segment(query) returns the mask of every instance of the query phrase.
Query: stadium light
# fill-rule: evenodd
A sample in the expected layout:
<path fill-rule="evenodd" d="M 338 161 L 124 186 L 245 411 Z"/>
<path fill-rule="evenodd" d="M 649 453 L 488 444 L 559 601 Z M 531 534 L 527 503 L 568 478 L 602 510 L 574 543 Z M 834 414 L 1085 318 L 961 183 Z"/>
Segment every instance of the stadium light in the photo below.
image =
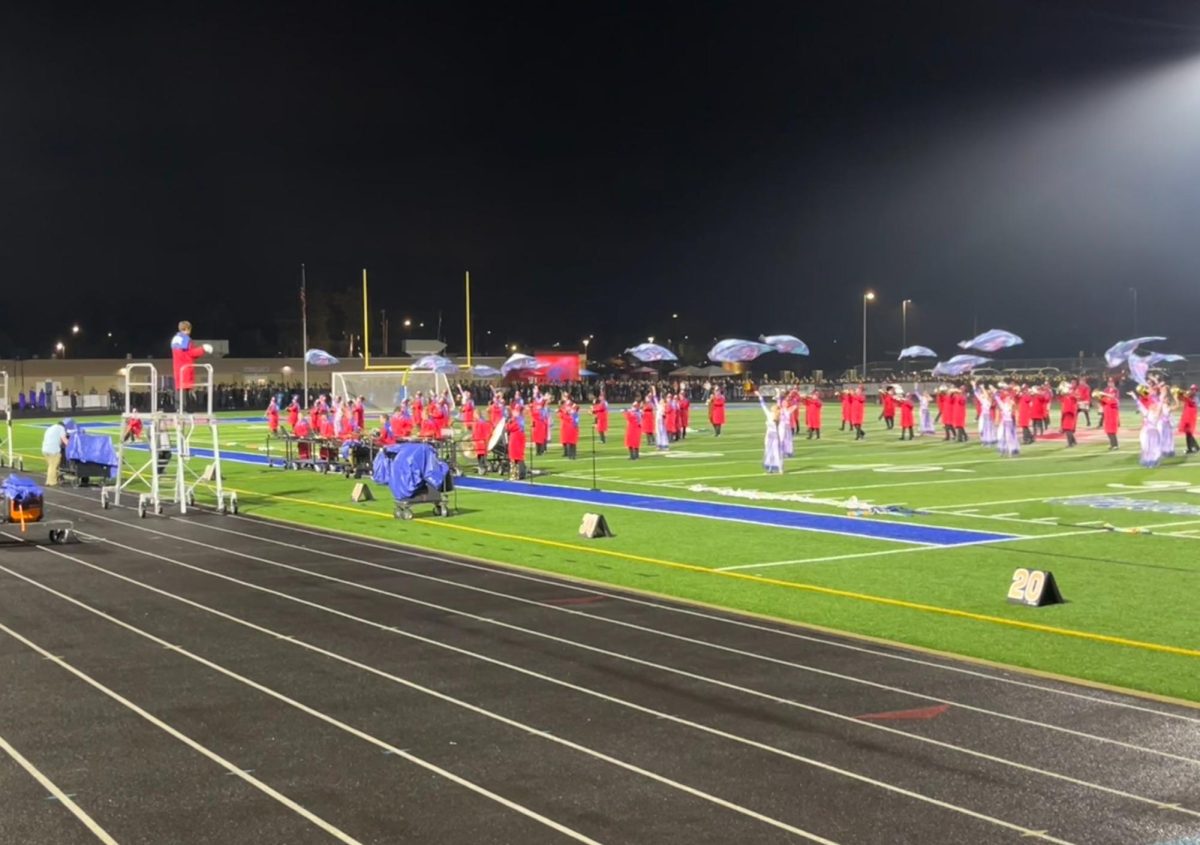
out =
<path fill-rule="evenodd" d="M 867 304 L 875 299 L 875 293 L 869 290 L 864 293 L 863 300 L 863 320 L 862 341 L 863 345 L 861 378 L 865 381 L 867 369 Z"/>
<path fill-rule="evenodd" d="M 654 336 L 650 336 L 646 339 L 649 343 L 653 343 L 655 339 Z"/>
<path fill-rule="evenodd" d="M 80 331 L 80 326 L 77 324 L 73 324 L 71 328 L 71 333 L 77 335 Z"/>
<path fill-rule="evenodd" d="M 412 322 L 411 318 L 405 318 L 402 325 L 406 328 L 410 328 L 412 326 Z"/>

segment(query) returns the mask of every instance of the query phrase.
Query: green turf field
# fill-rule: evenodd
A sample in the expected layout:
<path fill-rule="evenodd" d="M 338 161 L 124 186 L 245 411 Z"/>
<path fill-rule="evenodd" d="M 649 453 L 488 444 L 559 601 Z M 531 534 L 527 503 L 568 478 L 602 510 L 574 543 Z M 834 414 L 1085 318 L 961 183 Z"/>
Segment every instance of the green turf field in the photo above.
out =
<path fill-rule="evenodd" d="M 602 490 L 637 494 L 640 508 L 600 507 L 468 489 L 458 491 L 456 515 L 436 518 L 425 505 L 411 523 L 393 519 L 391 493 L 379 488 L 375 502 L 350 503 L 350 479 L 225 461 L 225 484 L 238 492 L 241 511 L 579 577 L 999 662 L 1200 701 L 1200 463 L 1180 456 L 1151 471 L 1138 466 L 1136 431 L 1124 432 L 1122 450 L 1110 454 L 1102 435 L 1087 431 L 1072 451 L 1056 438 L 1025 448 L 1020 458 L 1004 459 L 977 443 L 955 444 L 932 437 L 904 443 L 873 420 L 862 443 L 828 425 L 820 442 L 800 439 L 783 475 L 767 476 L 761 469 L 763 418 L 758 407 L 732 408 L 722 437 L 700 429 L 662 455 L 645 446 L 639 462 L 627 460 L 618 414 L 608 444 L 595 443 L 595 484 Z M 961 547 L 941 547 L 654 512 L 649 497 L 670 497 L 846 516 L 858 504 L 898 505 L 920 511 L 912 516 L 864 515 L 865 519 L 1009 534 L 1020 539 Z M 1052 570 L 1068 602 L 1036 609 L 1009 604 L 1006 595 L 1017 567 Z M 537 485 L 593 486 L 590 430 L 585 426 L 576 462 L 550 455 L 533 459 Z M 220 433 L 225 457 L 265 454 L 265 423 L 225 422 Z M 36 469 L 42 421 L 18 421 L 14 439 L 29 468 Z M 603 510 L 617 536 L 587 541 L 576 533 L 585 510 Z M 209 440 L 201 429 L 192 444 L 202 448 Z"/>

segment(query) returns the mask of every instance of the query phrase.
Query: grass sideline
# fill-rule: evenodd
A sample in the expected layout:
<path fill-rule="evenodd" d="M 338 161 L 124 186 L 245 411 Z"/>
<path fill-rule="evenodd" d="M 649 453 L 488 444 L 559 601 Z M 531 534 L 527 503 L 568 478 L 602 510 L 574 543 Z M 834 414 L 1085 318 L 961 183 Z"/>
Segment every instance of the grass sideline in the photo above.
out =
<path fill-rule="evenodd" d="M 961 445 L 930 438 L 902 444 L 876 421 L 859 444 L 830 427 L 821 442 L 800 440 L 783 476 L 766 476 L 760 470 L 762 418 L 758 408 L 736 408 L 722 438 L 698 431 L 664 457 L 648 449 L 639 463 L 628 462 L 618 436 L 596 446 L 595 481 L 604 490 L 846 515 L 850 496 L 922 510 L 912 517 L 871 517 L 1023 535 L 1023 540 L 958 548 L 939 548 L 626 509 L 606 511 L 618 536 L 589 542 L 575 534 L 585 505 L 462 489 L 458 494 L 459 513 L 449 519 L 421 516 L 409 523 L 392 520 L 390 492 L 379 490 L 375 502 L 349 503 L 350 480 L 227 462 L 224 475 L 246 513 L 577 577 L 965 656 L 1200 702 L 1200 631 L 1191 602 L 1200 578 L 1200 500 L 1196 467 L 1181 456 L 1150 472 L 1137 465 L 1136 439 L 1126 434 L 1127 451 L 1109 453 L 1094 435 L 1070 452 L 1057 439 L 1040 442 L 1015 459 L 1004 459 L 975 442 Z M 1068 603 L 1040 609 L 1011 605 L 1004 598 L 1017 566 L 1054 570 Z M 550 455 L 533 462 L 549 474 L 532 483 L 592 487 L 591 445 L 586 430 L 577 462 Z M 263 454 L 265 425 L 228 421 L 220 433 L 225 453 Z M 14 440 L 32 470 L 39 462 L 40 423 L 17 421 Z M 1091 496 L 1116 497 L 1192 513 L 1095 508 Z"/>

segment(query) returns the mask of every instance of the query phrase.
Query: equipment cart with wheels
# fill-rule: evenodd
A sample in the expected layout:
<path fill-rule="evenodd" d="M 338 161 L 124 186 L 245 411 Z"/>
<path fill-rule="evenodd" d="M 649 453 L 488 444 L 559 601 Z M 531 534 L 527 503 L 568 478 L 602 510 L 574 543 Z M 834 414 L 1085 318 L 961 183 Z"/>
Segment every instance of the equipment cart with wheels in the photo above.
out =
<path fill-rule="evenodd" d="M 413 506 L 432 504 L 436 515 L 449 516 L 451 511 L 449 494 L 454 490 L 453 476 L 448 465 L 439 459 L 434 448 L 426 443 L 404 443 L 386 447 L 377 454 L 374 464 L 372 478 L 375 483 L 388 486 L 395 498 L 394 516 L 398 519 L 413 519 Z"/>
<path fill-rule="evenodd" d="M 28 533 L 30 525 L 36 525 L 47 530 L 49 541 L 54 544 L 61 544 L 74 539 L 74 525 L 72 521 L 63 519 L 48 520 L 44 518 L 45 505 L 43 489 L 32 480 L 14 473 L 6 477 L 0 484 L 0 529 L 16 528 L 21 536 Z"/>
<path fill-rule="evenodd" d="M 77 427 L 70 432 L 64 460 L 60 466 L 59 476 L 60 482 L 66 482 L 74 487 L 89 486 L 93 479 L 102 487 L 111 479 L 116 477 L 120 462 L 110 438 L 105 435 L 91 435 L 81 428 Z"/>

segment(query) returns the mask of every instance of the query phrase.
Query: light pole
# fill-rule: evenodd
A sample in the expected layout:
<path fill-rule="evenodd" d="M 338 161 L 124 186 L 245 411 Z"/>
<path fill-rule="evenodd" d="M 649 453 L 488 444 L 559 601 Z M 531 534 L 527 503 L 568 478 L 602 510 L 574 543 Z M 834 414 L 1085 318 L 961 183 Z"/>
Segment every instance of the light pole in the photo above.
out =
<path fill-rule="evenodd" d="M 1136 287 L 1130 287 L 1129 291 L 1132 297 L 1133 334 L 1136 338 L 1138 334 L 1138 291 Z"/>
<path fill-rule="evenodd" d="M 902 348 L 907 347 L 907 307 L 913 301 L 910 299 L 906 299 L 902 301 Z"/>
<path fill-rule="evenodd" d="M 863 296 L 863 317 L 862 340 L 862 364 L 861 377 L 865 382 L 867 369 L 867 304 L 875 299 L 875 294 L 871 291 L 866 291 Z"/>

